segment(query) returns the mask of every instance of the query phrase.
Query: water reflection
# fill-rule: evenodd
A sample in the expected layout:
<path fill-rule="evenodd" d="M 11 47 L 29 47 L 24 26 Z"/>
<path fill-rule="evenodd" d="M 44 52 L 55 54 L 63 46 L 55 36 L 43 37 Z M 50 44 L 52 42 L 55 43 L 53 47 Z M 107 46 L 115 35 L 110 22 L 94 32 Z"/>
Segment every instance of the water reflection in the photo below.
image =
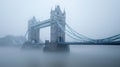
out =
<path fill-rule="evenodd" d="M 13 47 L 1 47 L 0 50 L 0 67 L 120 67 L 120 46 L 71 46 L 71 50 L 70 53 L 45 53 L 40 50 L 23 50 L 19 48 Z"/>

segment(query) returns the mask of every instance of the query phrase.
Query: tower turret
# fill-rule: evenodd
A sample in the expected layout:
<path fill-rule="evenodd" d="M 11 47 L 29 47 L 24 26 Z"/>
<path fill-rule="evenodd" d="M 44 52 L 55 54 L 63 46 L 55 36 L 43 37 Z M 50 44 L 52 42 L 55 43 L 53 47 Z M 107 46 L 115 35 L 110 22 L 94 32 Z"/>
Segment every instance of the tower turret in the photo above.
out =
<path fill-rule="evenodd" d="M 56 9 L 55 7 L 55 12 L 58 14 L 62 14 L 62 12 L 59 5 L 57 5 Z"/>

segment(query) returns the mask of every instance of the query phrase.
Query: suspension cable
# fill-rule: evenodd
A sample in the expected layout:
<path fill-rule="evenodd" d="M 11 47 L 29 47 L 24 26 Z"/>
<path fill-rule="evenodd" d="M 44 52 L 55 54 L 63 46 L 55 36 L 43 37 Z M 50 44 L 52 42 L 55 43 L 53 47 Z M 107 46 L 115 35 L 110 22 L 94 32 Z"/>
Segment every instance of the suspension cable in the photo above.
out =
<path fill-rule="evenodd" d="M 90 41 L 94 39 L 91 39 L 81 34 L 80 34 L 74 30 L 66 23 L 66 25 L 68 28 L 69 29 L 73 32 L 74 32 L 74 34 L 78 36 L 78 37 L 83 36 L 81 37 L 89 40 L 90 40 Z M 77 35 L 77 34 L 78 34 L 79 35 Z"/>
<path fill-rule="evenodd" d="M 80 40 L 70 35 L 72 33 L 66 30 L 66 34 L 70 37 L 76 40 L 80 41 Z M 60 29 L 64 32 L 65 32 L 62 26 L 57 22 L 56 22 Z M 70 33 L 70 34 L 69 35 L 69 33 Z"/>
<path fill-rule="evenodd" d="M 107 40 L 112 41 L 117 39 L 120 38 L 120 34 L 117 34 L 119 35 L 115 35 L 104 39 L 102 40 Z"/>
<path fill-rule="evenodd" d="M 67 33 L 69 33 L 73 35 L 74 36 L 76 36 L 72 34 L 74 33 L 71 32 L 67 30 L 65 30 L 67 35 L 76 40 L 80 41 L 82 39 L 83 41 L 87 41 L 85 40 L 84 40 L 81 38 L 77 39 L 78 38 L 73 37 Z M 64 32 L 64 30 L 62 26 L 57 22 L 56 22 L 59 27 L 60 27 L 63 32 Z"/>

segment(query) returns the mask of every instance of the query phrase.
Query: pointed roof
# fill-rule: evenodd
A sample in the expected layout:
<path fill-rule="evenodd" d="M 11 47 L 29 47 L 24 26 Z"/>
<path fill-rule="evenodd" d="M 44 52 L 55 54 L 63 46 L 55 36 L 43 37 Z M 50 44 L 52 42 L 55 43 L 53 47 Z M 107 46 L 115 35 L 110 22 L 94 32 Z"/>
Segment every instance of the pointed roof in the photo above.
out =
<path fill-rule="evenodd" d="M 32 19 L 29 20 L 30 23 L 34 23 L 37 22 L 35 15 L 34 17 L 33 15 Z"/>
<path fill-rule="evenodd" d="M 60 12 L 58 13 L 62 13 L 62 12 L 59 5 L 57 5 L 57 8 L 56 6 L 55 11 Z"/>
<path fill-rule="evenodd" d="M 32 20 L 36 20 L 35 16 L 33 16 Z"/>
<path fill-rule="evenodd" d="M 36 17 L 34 16 L 33 15 L 32 21 L 36 21 Z"/>

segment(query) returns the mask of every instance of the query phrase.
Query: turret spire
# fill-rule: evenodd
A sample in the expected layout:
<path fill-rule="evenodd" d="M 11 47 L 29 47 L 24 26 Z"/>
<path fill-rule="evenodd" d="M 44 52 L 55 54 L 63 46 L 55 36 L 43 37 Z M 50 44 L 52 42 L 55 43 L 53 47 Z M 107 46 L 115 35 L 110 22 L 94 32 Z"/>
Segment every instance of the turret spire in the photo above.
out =
<path fill-rule="evenodd" d="M 59 5 L 57 5 L 55 9 L 55 11 L 61 14 L 62 12 Z"/>

